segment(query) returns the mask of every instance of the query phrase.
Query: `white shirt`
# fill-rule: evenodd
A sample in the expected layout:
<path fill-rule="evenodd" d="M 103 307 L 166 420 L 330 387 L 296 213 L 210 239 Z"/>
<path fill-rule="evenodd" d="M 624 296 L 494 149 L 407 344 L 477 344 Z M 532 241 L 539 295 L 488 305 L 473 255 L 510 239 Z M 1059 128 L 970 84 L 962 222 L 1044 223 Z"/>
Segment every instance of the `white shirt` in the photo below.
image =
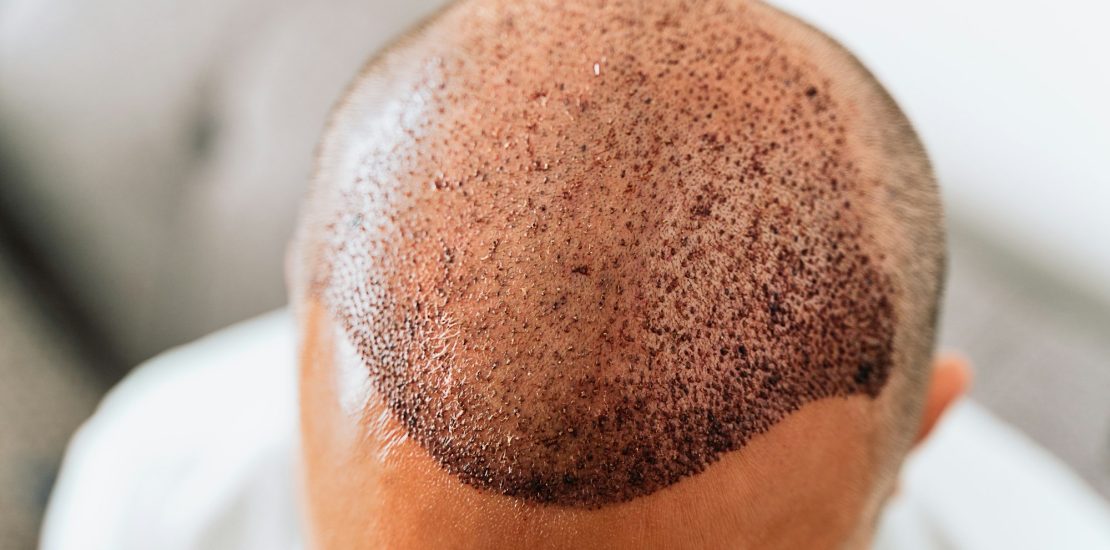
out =
<path fill-rule="evenodd" d="M 74 436 L 49 506 L 42 534 L 42 550 L 223 550 L 280 550 L 304 548 L 298 501 L 298 428 L 296 338 L 292 317 L 283 310 L 243 323 L 164 354 L 139 367 L 107 395 L 92 418 Z M 947 415 L 929 442 L 906 462 L 900 494 L 886 508 L 875 548 L 903 550 L 1000 549 L 1110 549 L 1110 508 L 1055 458 L 972 402 L 963 402 Z"/>

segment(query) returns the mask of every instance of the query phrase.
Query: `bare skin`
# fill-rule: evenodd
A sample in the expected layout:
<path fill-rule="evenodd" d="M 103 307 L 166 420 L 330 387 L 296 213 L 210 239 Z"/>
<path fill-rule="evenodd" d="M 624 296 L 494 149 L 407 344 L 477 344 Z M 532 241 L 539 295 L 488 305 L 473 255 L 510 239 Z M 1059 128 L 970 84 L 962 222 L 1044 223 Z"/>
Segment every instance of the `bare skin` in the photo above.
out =
<path fill-rule="evenodd" d="M 899 111 L 855 61 L 822 35 L 761 4 L 746 2 L 506 2 L 483 0 L 457 5 L 377 62 L 351 87 L 321 147 L 320 167 L 290 265 L 293 299 L 302 327 L 302 406 L 307 514 L 316 548 L 865 548 L 902 459 L 967 383 L 962 362 L 946 360 L 927 370 L 943 253 L 939 209 L 927 159 Z"/>

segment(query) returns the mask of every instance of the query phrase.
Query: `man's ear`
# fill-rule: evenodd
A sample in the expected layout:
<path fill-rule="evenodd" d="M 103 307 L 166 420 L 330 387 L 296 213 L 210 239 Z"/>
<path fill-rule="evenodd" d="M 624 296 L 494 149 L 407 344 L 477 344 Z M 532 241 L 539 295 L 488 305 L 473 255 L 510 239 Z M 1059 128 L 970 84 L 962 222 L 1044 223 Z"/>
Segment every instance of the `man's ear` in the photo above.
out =
<path fill-rule="evenodd" d="M 932 371 L 921 421 L 914 443 L 915 447 L 930 435 L 944 412 L 960 397 L 967 391 L 971 378 L 968 360 L 955 355 L 943 355 L 934 360 Z"/>

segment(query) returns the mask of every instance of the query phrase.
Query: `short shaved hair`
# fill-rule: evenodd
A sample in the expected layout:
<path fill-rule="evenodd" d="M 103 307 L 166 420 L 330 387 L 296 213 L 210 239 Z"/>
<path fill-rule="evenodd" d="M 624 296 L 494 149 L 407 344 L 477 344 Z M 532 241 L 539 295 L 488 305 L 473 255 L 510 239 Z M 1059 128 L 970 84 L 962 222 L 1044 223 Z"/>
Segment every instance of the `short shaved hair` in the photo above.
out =
<path fill-rule="evenodd" d="M 761 4 L 743 1 L 473 1 L 455 4 L 371 62 L 340 105 L 324 140 L 299 249 L 308 268 L 301 290 L 324 303 L 363 358 L 372 387 L 411 436 L 448 471 L 474 487 L 536 502 L 591 508 L 652 493 L 698 472 L 813 400 L 900 391 L 892 447 L 908 445 L 932 346 L 944 261 L 944 233 L 936 185 L 923 148 L 896 104 L 854 57 L 816 30 Z"/>

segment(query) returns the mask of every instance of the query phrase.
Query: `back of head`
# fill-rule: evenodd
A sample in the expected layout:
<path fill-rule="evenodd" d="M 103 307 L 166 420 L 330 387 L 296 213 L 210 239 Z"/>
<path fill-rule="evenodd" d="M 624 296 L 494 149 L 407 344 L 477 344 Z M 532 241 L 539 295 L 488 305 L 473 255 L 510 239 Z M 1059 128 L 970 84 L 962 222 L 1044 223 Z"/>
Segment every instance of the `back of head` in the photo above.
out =
<path fill-rule="evenodd" d="M 741 454 L 792 416 L 823 402 L 845 402 L 866 411 L 865 449 L 874 477 L 860 492 L 883 493 L 910 441 L 932 340 L 944 251 L 937 192 L 924 153 L 905 119 L 879 85 L 849 54 L 818 32 L 761 4 L 740 1 L 478 2 L 456 4 L 370 63 L 338 108 L 321 148 L 319 168 L 296 250 L 294 288 L 298 303 L 329 321 L 359 367 L 339 382 L 364 392 L 353 402 L 360 432 L 378 440 L 367 467 L 384 469 L 390 449 L 403 444 L 430 461 L 468 499 L 503 502 L 542 514 L 568 510 L 583 517 L 665 493 Z M 315 435 L 312 385 L 332 378 L 306 366 L 306 435 L 311 459 Z M 777 458 L 809 464 L 804 446 Z M 308 349 L 308 363 L 337 363 Z"/>

